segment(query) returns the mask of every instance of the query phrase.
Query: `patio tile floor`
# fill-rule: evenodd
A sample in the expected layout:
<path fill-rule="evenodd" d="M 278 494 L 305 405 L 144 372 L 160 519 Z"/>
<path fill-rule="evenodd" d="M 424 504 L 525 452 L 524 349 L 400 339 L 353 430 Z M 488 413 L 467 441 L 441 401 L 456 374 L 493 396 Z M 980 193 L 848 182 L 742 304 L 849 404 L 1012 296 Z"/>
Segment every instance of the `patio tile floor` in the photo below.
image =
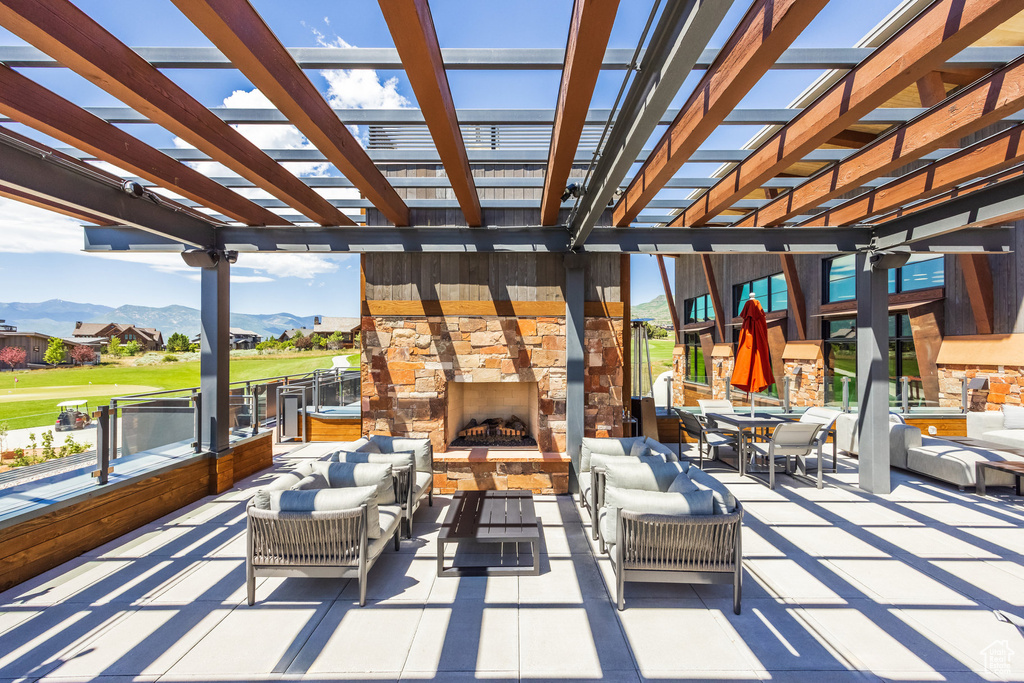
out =
<path fill-rule="evenodd" d="M 244 506 L 249 494 L 275 473 L 261 473 L 223 496 L 207 498 L 0 595 L 0 680 L 40 681 L 463 680 L 642 680 L 827 681 L 1024 680 L 1024 638 L 1015 628 L 995 619 L 993 608 L 1024 614 L 1024 504 L 1004 489 L 985 499 L 900 472 L 894 473 L 894 493 L 880 498 L 855 489 L 855 463 L 843 459 L 823 491 L 782 476 L 775 492 L 713 464 L 708 469 L 732 487 L 746 507 L 743 614 L 731 613 L 731 587 L 627 583 L 625 612 L 614 609 L 612 565 L 590 538 L 590 519 L 568 496 L 538 496 L 535 504 L 543 527 L 540 577 L 435 577 L 436 536 L 449 499 L 440 495 L 416 517 L 415 538 L 385 552 L 369 576 L 367 606 L 358 608 L 353 580 L 259 579 L 255 607 L 244 603 Z M 318 451 L 298 448 L 278 458 L 281 470 Z"/>

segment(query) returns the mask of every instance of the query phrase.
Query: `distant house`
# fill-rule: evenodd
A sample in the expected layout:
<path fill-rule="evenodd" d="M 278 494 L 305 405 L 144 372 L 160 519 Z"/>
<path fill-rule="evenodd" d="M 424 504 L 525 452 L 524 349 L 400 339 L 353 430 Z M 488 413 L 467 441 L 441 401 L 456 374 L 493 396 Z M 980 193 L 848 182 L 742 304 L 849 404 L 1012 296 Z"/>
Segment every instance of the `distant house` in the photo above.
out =
<path fill-rule="evenodd" d="M 25 350 L 26 354 L 25 362 L 15 368 L 24 368 L 33 365 L 45 365 L 45 355 L 52 336 L 36 332 L 19 332 L 15 326 L 4 324 L 6 322 L 0 319 L 0 349 L 10 346 L 19 347 Z M 100 346 L 107 342 L 100 338 L 61 338 L 65 345 L 65 350 L 69 351 L 71 347 L 79 345 L 88 347 L 99 353 Z M 62 362 L 70 362 L 70 356 L 67 352 Z M 6 365 L 0 369 L 8 369 Z"/>
<path fill-rule="evenodd" d="M 343 343 L 351 344 L 354 338 L 354 335 L 358 334 L 361 327 L 361 319 L 350 317 L 337 317 L 315 316 L 314 320 L 313 333 L 318 334 L 326 338 L 337 332 L 341 334 Z"/>
<path fill-rule="evenodd" d="M 153 328 L 142 328 L 131 324 L 111 323 L 90 323 L 76 322 L 72 338 L 102 338 L 108 341 L 113 337 L 117 337 L 123 343 L 134 341 L 138 342 L 145 351 L 158 351 L 164 348 L 164 340 L 161 332 Z"/>
<path fill-rule="evenodd" d="M 290 340 L 300 335 L 305 337 L 313 334 L 313 330 L 305 328 L 293 328 L 285 331 L 278 337 L 278 341 L 283 342 Z"/>
<path fill-rule="evenodd" d="M 241 350 L 254 349 L 257 344 L 261 342 L 261 336 L 257 333 L 239 328 L 229 328 L 230 338 L 229 346 L 233 350 Z M 201 333 L 195 336 L 190 342 L 194 344 L 201 344 Z"/>

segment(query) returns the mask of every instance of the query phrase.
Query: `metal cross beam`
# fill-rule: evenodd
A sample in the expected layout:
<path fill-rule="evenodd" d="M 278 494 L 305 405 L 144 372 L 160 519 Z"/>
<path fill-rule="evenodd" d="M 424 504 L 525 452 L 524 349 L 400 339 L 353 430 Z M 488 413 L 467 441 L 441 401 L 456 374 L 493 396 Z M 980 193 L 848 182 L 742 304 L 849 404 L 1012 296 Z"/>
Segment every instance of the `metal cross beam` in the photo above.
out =
<path fill-rule="evenodd" d="M 217 247 L 247 253 L 271 252 L 298 253 L 422 252 L 453 253 L 519 252 L 524 253 L 562 253 L 570 251 L 569 236 L 564 227 L 508 227 L 504 228 L 416 227 L 403 228 L 377 226 L 371 229 L 343 227 L 277 228 L 224 227 L 217 229 Z M 822 254 L 851 253 L 868 250 L 875 244 L 871 226 L 838 229 L 824 228 L 597 228 L 579 251 L 591 253 L 638 253 L 675 255 L 693 253 L 789 253 Z M 932 253 L 1004 253 L 1010 250 L 1010 235 L 1007 229 L 971 229 L 937 237 L 937 242 L 919 241 L 910 245 L 911 250 Z M 163 252 L 181 250 L 181 243 L 152 236 L 127 227 L 86 227 L 85 232 L 85 251 L 116 251 Z"/>
<path fill-rule="evenodd" d="M 5 137 L 0 137 L 0 187 L 41 199 L 53 200 L 64 206 L 71 207 L 119 224 L 131 225 L 132 232 L 138 235 L 154 234 L 177 242 L 179 252 L 183 246 L 206 246 L 215 243 L 215 231 L 213 226 L 195 216 L 174 209 L 145 197 L 137 198 L 126 193 L 117 185 L 101 174 L 87 175 L 85 171 L 72 167 L 55 156 L 47 155 L 16 144 Z"/>
<path fill-rule="evenodd" d="M 441 51 L 447 70 L 562 70 L 564 50 L 555 48 L 448 48 Z M 372 69 L 399 70 L 403 68 L 397 50 L 392 48 L 339 48 L 306 47 L 287 49 L 302 69 Z M 233 64 L 214 47 L 132 47 L 134 51 L 159 69 L 233 69 Z M 790 48 L 773 64 L 772 69 L 804 69 L 813 70 L 853 68 L 870 54 L 874 48 Z M 985 46 L 968 48 L 946 62 L 945 68 L 996 68 L 1024 54 L 1022 47 L 999 47 Z M 0 61 L 13 68 L 60 68 L 62 64 L 33 47 L 21 46 L 0 46 Z M 605 51 L 601 69 L 622 71 L 628 67 L 633 50 L 628 48 L 616 48 Z M 718 49 L 704 49 L 695 63 L 694 69 L 707 69 L 718 55 Z"/>
<path fill-rule="evenodd" d="M 617 189 L 649 139 L 713 34 L 732 5 L 732 0 L 719 0 L 715 2 L 699 2 L 695 0 L 676 0 L 667 4 L 653 33 L 639 70 L 631 84 L 590 182 L 572 218 L 570 229 L 574 248 L 582 245 L 601 217 Z"/>

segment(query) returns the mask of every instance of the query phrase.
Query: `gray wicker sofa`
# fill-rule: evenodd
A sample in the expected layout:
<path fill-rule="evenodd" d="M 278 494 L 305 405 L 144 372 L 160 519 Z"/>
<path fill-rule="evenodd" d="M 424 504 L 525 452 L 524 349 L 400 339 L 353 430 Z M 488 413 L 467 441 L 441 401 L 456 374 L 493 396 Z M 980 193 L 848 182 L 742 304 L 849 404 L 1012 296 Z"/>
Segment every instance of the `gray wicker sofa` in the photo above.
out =
<path fill-rule="evenodd" d="M 430 439 L 421 439 L 374 435 L 368 438 L 364 437 L 354 441 L 339 443 L 335 452 L 344 451 L 353 452 L 390 454 L 408 452 L 413 454 L 415 467 L 412 478 L 412 492 L 409 502 L 406 517 L 408 524 L 407 532 L 410 537 L 412 533 L 411 527 L 413 516 L 423 498 L 427 498 L 429 506 L 432 506 L 433 478 L 433 448 Z M 334 459 L 334 453 L 330 453 L 324 459 Z"/>
<path fill-rule="evenodd" d="M 386 463 L 345 463 L 311 462 L 284 474 L 268 486 L 258 490 L 247 506 L 246 586 L 248 605 L 255 603 L 255 577 L 260 576 L 331 578 L 354 578 L 358 580 L 361 606 L 365 604 L 367 574 L 392 538 L 397 551 L 404 512 L 399 501 L 407 495 L 401 491 L 391 465 Z"/>
<path fill-rule="evenodd" d="M 587 437 L 582 440 L 580 464 L 576 473 L 580 488 L 580 505 L 589 510 L 594 518 L 591 469 L 594 461 L 603 462 L 606 458 L 617 457 L 628 457 L 635 461 L 638 457 L 653 457 L 664 462 L 678 462 L 678 456 L 668 447 L 655 440 L 641 436 L 637 437 L 611 438 L 597 438 Z M 595 526 L 593 536 L 595 540 L 599 537 Z"/>
<path fill-rule="evenodd" d="M 727 488 L 710 475 L 686 462 L 631 462 L 621 458 L 593 468 L 592 474 L 596 524 L 600 532 L 600 548 L 612 558 L 616 579 L 616 597 L 618 610 L 624 609 L 624 585 L 626 581 L 690 583 L 733 583 L 734 613 L 740 614 L 742 587 L 742 553 L 741 538 L 743 507 Z"/>

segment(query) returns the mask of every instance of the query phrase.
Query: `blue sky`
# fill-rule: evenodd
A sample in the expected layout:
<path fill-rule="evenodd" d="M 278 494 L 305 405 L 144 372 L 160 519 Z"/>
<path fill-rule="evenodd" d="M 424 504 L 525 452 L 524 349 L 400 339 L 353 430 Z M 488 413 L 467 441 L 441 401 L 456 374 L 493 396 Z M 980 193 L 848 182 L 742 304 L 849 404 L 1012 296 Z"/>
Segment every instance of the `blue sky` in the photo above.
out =
<path fill-rule="evenodd" d="M 81 253 L 82 237 L 76 220 L 0 199 L 0 301 L 37 301 L 58 298 L 110 305 L 199 305 L 198 278 L 174 255 L 96 256 Z M 356 315 L 358 311 L 358 256 L 349 255 L 305 256 L 304 255 L 242 255 L 233 271 L 232 308 L 246 314 L 285 311 L 300 315 Z M 514 3 L 462 0 L 435 0 L 431 5 L 441 47 L 565 47 L 572 0 L 518 0 Z M 361 47 L 394 46 L 376 0 L 304 0 L 300 2 L 253 0 L 254 5 L 285 45 L 297 47 L 345 43 Z M 75 3 L 130 46 L 207 46 L 210 42 L 167 0 L 80 0 Z M 448 76 L 457 108 L 552 108 L 556 102 L 559 74 L 553 71 L 451 71 Z M 403 72 L 307 72 L 335 106 L 417 106 Z M 832 0 L 794 45 L 806 47 L 851 46 L 898 5 L 897 0 Z M 206 106 L 254 106 L 261 96 L 237 70 L 169 70 L 166 74 Z M 28 69 L 21 72 L 82 106 L 121 106 L 118 100 L 66 69 Z M 820 74 L 813 71 L 771 71 L 739 106 L 784 107 Z M 654 0 L 622 0 L 609 46 L 629 49 L 635 45 Z M 653 257 L 637 256 L 633 257 L 632 300 L 640 304 L 664 292 Z M 702 147 L 709 149 L 738 148 L 757 132 L 757 127 L 730 126 L 718 129 Z M 256 140 L 299 146 L 307 145 L 300 135 L 267 126 L 247 126 L 242 132 Z M 123 128 L 158 148 L 180 146 L 173 134 L 155 125 L 132 125 Z M 591 106 L 611 107 L 623 74 L 603 71 Z M 749 4 L 746 0 L 736 0 L 710 46 L 721 47 Z M 676 98 L 675 107 L 682 105 L 700 75 L 691 75 Z M 9 127 L 58 147 L 66 146 L 14 123 Z M 0 28 L 0 45 L 18 45 L 24 42 Z M 680 174 L 708 174 L 707 165 L 687 164 Z M 335 176 L 336 170 L 320 168 L 316 172 Z M 220 176 L 224 170 L 200 168 Z M 661 197 L 682 196 L 666 190 Z M 250 196 L 269 196 L 255 190 Z"/>

